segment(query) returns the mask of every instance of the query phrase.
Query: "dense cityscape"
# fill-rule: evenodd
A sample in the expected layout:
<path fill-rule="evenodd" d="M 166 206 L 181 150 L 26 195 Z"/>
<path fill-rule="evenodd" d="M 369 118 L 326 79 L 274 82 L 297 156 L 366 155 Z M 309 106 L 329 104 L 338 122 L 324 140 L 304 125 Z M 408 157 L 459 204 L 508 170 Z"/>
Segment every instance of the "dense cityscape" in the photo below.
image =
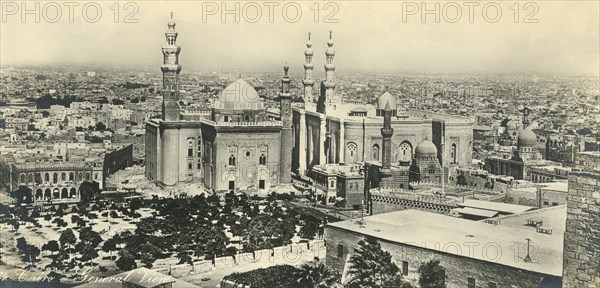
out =
<path fill-rule="evenodd" d="M 193 36 L 177 32 L 181 25 L 172 14 L 165 26 L 163 45 L 154 69 L 87 66 L 0 65 L 0 287 L 500 287 L 599 287 L 600 242 L 600 79 L 596 76 L 577 76 L 497 74 L 346 72 L 336 68 L 336 53 L 345 53 L 337 44 L 335 31 L 317 31 L 328 36 L 327 43 L 316 43 L 307 30 L 305 38 L 294 40 L 305 49 L 299 64 L 282 62 L 281 69 L 270 73 L 251 71 L 189 71 L 179 57 L 181 50 L 178 38 Z M 323 68 L 313 64 L 316 59 L 324 60 Z"/>

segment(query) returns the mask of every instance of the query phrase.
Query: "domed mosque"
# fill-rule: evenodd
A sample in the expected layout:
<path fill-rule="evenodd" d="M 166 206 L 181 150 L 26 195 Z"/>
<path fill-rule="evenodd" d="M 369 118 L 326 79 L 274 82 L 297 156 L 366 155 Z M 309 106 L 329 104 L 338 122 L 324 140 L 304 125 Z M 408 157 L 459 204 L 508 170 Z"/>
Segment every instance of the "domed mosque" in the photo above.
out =
<path fill-rule="evenodd" d="M 516 142 L 517 146 L 513 153 L 513 156 L 509 159 L 496 156 L 490 157 L 485 159 L 485 170 L 493 174 L 500 175 L 511 176 L 516 180 L 531 180 L 529 171 L 531 167 L 538 166 L 545 166 L 546 164 L 538 150 L 538 143 L 536 134 L 532 131 L 531 127 L 527 127 L 519 133 Z"/>
<path fill-rule="evenodd" d="M 164 57 L 161 68 L 163 75 L 163 113 L 160 119 L 149 119 L 146 124 L 146 177 L 162 187 L 174 186 L 180 183 L 200 182 L 207 189 L 213 191 L 252 190 L 259 193 L 268 192 L 272 187 L 291 186 L 292 121 L 290 105 L 290 79 L 287 73 L 289 67 L 285 67 L 278 99 L 280 106 L 279 120 L 274 120 L 268 116 L 262 100 L 257 92 L 252 86 L 242 79 L 235 80 L 227 86 L 213 104 L 212 109 L 195 109 L 179 107 L 179 74 L 181 67 L 178 60 L 181 49 L 176 43 L 178 33 L 175 30 L 175 21 L 171 18 L 167 24 L 166 42 L 162 49 Z"/>

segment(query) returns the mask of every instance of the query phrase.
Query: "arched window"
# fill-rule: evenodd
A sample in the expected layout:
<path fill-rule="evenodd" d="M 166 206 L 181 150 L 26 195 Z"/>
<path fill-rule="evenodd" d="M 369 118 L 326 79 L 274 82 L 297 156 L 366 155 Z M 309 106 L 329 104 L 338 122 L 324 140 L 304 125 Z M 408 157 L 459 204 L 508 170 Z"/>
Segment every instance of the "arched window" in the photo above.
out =
<path fill-rule="evenodd" d="M 33 174 L 28 174 L 28 183 L 30 183 L 34 182 L 33 179 Z"/>
<path fill-rule="evenodd" d="M 330 182 L 330 187 L 333 188 L 335 187 L 335 181 L 333 180 L 331 181 Z"/>
<path fill-rule="evenodd" d="M 245 115 L 244 118 L 245 121 L 248 122 L 250 121 L 250 116 L 249 115 Z"/>
<path fill-rule="evenodd" d="M 53 173 L 53 183 L 55 183 L 55 185 L 58 181 L 58 175 L 57 173 Z"/>
<path fill-rule="evenodd" d="M 355 161 L 356 154 L 357 148 L 357 144 L 351 142 L 347 144 L 347 149 L 349 154 L 349 159 L 348 159 L 350 163 L 356 162 Z"/>
<path fill-rule="evenodd" d="M 377 161 L 380 159 L 379 154 L 379 146 L 378 144 L 374 144 L 372 148 L 372 160 Z"/>
<path fill-rule="evenodd" d="M 66 181 L 66 173 L 63 172 L 61 175 L 61 181 Z"/>
<path fill-rule="evenodd" d="M 79 172 L 81 173 L 78 173 L 78 181 L 83 181 L 83 173 Z"/>
<path fill-rule="evenodd" d="M 431 175 L 435 174 L 435 166 L 430 166 L 429 169 L 429 174 Z"/>
<path fill-rule="evenodd" d="M 236 164 L 236 159 L 234 155 L 230 155 L 229 160 L 229 165 L 231 166 L 235 166 Z"/>
<path fill-rule="evenodd" d="M 69 174 L 69 181 L 74 181 L 74 174 L 75 173 L 71 172 Z"/>
<path fill-rule="evenodd" d="M 35 182 L 37 183 L 41 183 L 41 175 L 40 173 L 36 173 L 35 176 Z"/>
<path fill-rule="evenodd" d="M 45 182 L 49 182 L 50 180 L 50 178 L 49 173 L 45 173 L 45 179 L 44 177 L 45 181 Z"/>
<path fill-rule="evenodd" d="M 259 158 L 259 164 L 262 165 L 266 165 L 266 156 L 264 154 L 260 154 L 262 155 Z"/>
<path fill-rule="evenodd" d="M 451 152 L 450 150 L 452 164 L 454 164 L 458 163 L 457 160 L 457 147 L 456 143 L 453 143 L 451 146 Z"/>
<path fill-rule="evenodd" d="M 25 183 L 26 176 L 24 175 L 26 174 L 22 174 L 20 175 L 21 181 L 21 183 Z"/>
<path fill-rule="evenodd" d="M 412 160 L 412 156 L 413 152 L 412 151 L 412 147 L 410 143 L 405 141 L 406 142 L 402 142 L 399 147 L 398 159 L 397 160 L 399 161 L 408 162 Z"/>

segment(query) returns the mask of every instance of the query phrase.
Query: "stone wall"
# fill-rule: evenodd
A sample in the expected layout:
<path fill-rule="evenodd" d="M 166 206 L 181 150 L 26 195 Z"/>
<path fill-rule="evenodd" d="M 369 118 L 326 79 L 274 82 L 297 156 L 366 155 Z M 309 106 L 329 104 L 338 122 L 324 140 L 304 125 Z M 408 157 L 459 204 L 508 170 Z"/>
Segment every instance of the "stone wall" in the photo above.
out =
<path fill-rule="evenodd" d="M 523 270 L 495 263 L 482 261 L 470 258 L 428 249 L 417 246 L 407 245 L 378 239 L 382 249 L 390 253 L 394 262 L 404 274 L 405 279 L 417 286 L 419 276 L 418 269 L 421 264 L 433 260 L 440 260 L 440 264 L 445 268 L 447 278 L 446 283 L 448 288 L 461 287 L 468 287 L 468 278 L 474 278 L 476 282 L 476 287 L 488 287 L 489 283 L 494 283 L 499 287 L 523 288 L 538 287 L 547 287 L 538 285 L 547 276 L 537 273 Z M 327 251 L 326 263 L 342 274 L 347 256 L 352 255 L 354 250 L 358 247 L 358 242 L 365 238 L 362 234 L 328 226 L 325 230 L 326 247 Z M 403 261 L 408 264 L 408 271 L 403 271 Z M 452 242 L 447 244 L 455 248 Z M 547 278 L 556 278 L 551 276 Z"/>
<path fill-rule="evenodd" d="M 573 173 L 569 178 L 569 186 L 567 200 L 567 218 L 566 229 L 564 237 L 563 272 L 563 287 L 567 288 L 592 287 L 600 287 L 600 236 L 600 174 L 592 173 Z"/>
<path fill-rule="evenodd" d="M 196 274 L 238 266 L 247 265 L 257 265 L 270 264 L 274 265 L 278 263 L 282 263 L 291 265 L 295 265 L 310 261 L 312 261 L 315 257 L 321 259 L 325 258 L 325 245 L 323 240 L 316 240 L 306 243 L 301 243 L 278 247 L 271 249 L 265 249 L 247 253 L 242 253 L 231 256 L 217 257 L 213 260 L 198 261 L 188 264 L 171 265 L 165 273 L 175 277 L 183 277 L 192 274 Z"/>

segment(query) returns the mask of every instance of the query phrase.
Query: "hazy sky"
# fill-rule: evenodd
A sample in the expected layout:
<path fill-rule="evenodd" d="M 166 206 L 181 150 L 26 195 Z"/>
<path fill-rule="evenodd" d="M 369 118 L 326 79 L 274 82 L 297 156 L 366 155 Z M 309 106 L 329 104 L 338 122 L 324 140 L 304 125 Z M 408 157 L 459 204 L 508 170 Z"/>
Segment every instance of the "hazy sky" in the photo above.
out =
<path fill-rule="evenodd" d="M 74 8 L 73 23 L 69 23 L 69 7 L 60 2 L 40 2 L 40 21 L 36 24 L 35 15 L 22 15 L 21 2 L 2 1 L 0 59 L 1 65 L 48 65 L 61 64 L 133 67 L 159 67 L 162 61 L 161 46 L 165 43 L 164 34 L 171 9 L 174 13 L 179 34 L 178 43 L 182 48 L 180 63 L 185 71 L 230 71 L 236 69 L 247 71 L 276 71 L 287 61 L 294 73 L 302 73 L 303 53 L 308 32 L 312 32 L 315 69 L 321 72 L 329 29 L 333 30 L 334 47 L 336 51 L 335 62 L 338 71 L 359 72 L 474 73 L 520 73 L 581 75 L 600 76 L 600 14 L 599 1 L 541 1 L 527 7 L 524 2 L 519 2 L 518 24 L 514 21 L 516 6 L 511 6 L 515 2 L 495 2 L 498 6 L 487 6 L 488 22 L 483 15 L 483 6 L 487 1 L 473 7 L 472 24 L 469 19 L 469 5 L 464 2 L 448 5 L 449 1 L 412 2 L 360 1 L 331 2 L 336 6 L 324 7 L 325 2 L 319 2 L 319 22 L 315 23 L 315 2 L 298 2 L 302 14 L 298 22 L 286 21 L 282 15 L 284 1 L 273 7 L 273 24 L 269 20 L 269 7 L 262 2 L 231 2 L 153 1 L 137 2 L 137 11 L 131 19 L 137 19 L 139 23 L 123 23 L 124 18 L 134 7 L 125 7 L 122 1 L 119 6 L 118 24 L 114 21 L 116 6 L 112 6 L 115 1 L 97 2 L 103 13 L 95 24 L 86 22 L 82 14 L 84 2 Z M 221 18 L 223 3 L 233 10 L 235 3 L 240 3 L 240 23 L 235 22 L 234 15 L 227 15 L 224 24 Z M 435 23 L 435 15 L 422 15 L 422 3 L 432 10 L 437 2 L 440 6 L 439 23 Z M 339 23 L 323 23 L 324 17 L 332 12 L 337 8 L 333 18 Z M 287 9 L 289 21 L 295 19 L 295 6 L 288 4 Z M 530 12 L 539 23 L 522 23 Z M 87 6 L 88 18 L 95 18 L 95 7 Z M 208 8 L 219 7 L 215 15 L 204 15 Z M 403 13 L 415 8 L 420 9 L 403 20 Z M 58 3 L 62 14 L 56 17 L 56 7 L 47 3 Z M 490 23 L 497 16 L 496 7 L 502 8 L 497 23 Z M 451 22 L 460 8 L 461 17 L 455 24 Z M 256 6 L 261 7 L 261 15 L 256 17 Z M 14 15 L 10 15 L 16 6 L 20 10 Z M 33 3 L 28 3 L 28 9 L 34 9 Z M 49 23 L 53 18 L 58 19 L 56 23 Z M 258 23 L 249 23 L 257 17 Z M 421 16 L 427 16 L 423 24 Z"/>

